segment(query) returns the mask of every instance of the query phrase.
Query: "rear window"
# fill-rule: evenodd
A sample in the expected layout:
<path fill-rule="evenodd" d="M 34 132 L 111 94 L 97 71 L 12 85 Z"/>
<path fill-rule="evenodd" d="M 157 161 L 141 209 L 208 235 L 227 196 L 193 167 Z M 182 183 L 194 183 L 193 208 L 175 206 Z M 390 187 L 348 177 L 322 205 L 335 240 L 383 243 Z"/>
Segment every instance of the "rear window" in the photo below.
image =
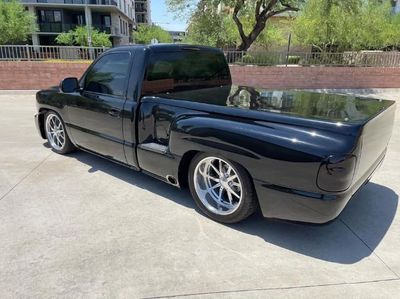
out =
<path fill-rule="evenodd" d="M 153 53 L 147 68 L 142 90 L 142 95 L 152 95 L 178 91 L 191 90 L 203 88 L 207 88 L 231 84 L 231 80 L 229 68 L 222 53 L 210 51 L 192 50 L 181 50 L 183 51 Z"/>

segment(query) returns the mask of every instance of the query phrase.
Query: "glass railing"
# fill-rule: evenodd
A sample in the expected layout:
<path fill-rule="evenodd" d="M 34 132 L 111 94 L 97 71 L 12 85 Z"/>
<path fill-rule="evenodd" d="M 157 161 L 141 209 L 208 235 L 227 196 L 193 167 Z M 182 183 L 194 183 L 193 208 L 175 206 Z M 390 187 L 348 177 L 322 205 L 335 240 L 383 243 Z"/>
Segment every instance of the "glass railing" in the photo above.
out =
<path fill-rule="evenodd" d="M 111 27 L 108 27 L 103 25 L 97 24 L 93 24 L 92 26 L 96 29 L 101 32 L 104 32 L 108 34 L 111 34 Z"/>
<path fill-rule="evenodd" d="M 39 23 L 39 31 L 42 32 L 52 32 L 56 33 L 67 32 L 67 31 L 72 30 L 78 26 L 85 26 L 83 23 L 83 25 L 67 23 Z M 106 26 L 99 24 L 92 24 L 93 27 L 98 30 L 98 31 L 108 33 L 106 34 L 111 34 L 111 27 Z"/>
<path fill-rule="evenodd" d="M 42 32 L 62 32 L 63 30 L 63 24 L 61 23 L 39 23 L 39 31 Z"/>
<path fill-rule="evenodd" d="M 94 5 L 112 5 L 116 6 L 118 5 L 116 1 L 112 0 L 88 0 L 89 2 L 89 4 Z"/>
<path fill-rule="evenodd" d="M 87 4 L 85 3 L 92 5 L 109 5 L 118 6 L 117 1 L 113 0 L 21 0 L 22 3 L 40 3 L 59 4 Z"/>

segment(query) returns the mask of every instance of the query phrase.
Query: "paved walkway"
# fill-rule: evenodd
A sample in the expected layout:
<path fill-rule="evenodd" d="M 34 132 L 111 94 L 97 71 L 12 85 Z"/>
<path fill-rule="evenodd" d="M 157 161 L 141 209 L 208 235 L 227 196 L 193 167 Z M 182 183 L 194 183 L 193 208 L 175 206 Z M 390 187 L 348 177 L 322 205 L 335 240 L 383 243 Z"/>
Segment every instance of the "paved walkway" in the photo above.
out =
<path fill-rule="evenodd" d="M 64 157 L 53 153 L 37 135 L 33 121 L 35 110 L 34 95 L 26 92 L 3 92 L 0 96 L 0 284 L 1 298 L 98 297 L 118 297 L 122 298 L 184 296 L 199 298 L 267 298 L 339 298 L 398 298 L 400 290 L 400 217 L 398 199 L 400 189 L 400 104 L 397 113 L 396 126 L 385 162 L 369 184 L 364 187 L 350 203 L 338 220 L 323 226 L 271 221 L 255 215 L 239 225 L 221 225 L 210 220 L 198 212 L 189 194 L 149 177 L 83 152 Z M 395 93 L 386 90 L 382 95 L 392 97 Z"/>

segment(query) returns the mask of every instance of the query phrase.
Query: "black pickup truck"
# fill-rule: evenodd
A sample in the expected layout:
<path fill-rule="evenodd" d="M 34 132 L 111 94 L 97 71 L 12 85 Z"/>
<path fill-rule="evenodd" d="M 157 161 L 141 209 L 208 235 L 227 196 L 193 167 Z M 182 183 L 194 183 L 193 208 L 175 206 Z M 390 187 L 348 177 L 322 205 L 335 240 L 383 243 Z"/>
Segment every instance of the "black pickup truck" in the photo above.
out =
<path fill-rule="evenodd" d="M 337 217 L 352 196 L 371 176 L 383 160 L 391 134 L 396 104 L 392 101 L 337 95 L 289 91 L 279 91 L 232 85 L 229 68 L 222 52 L 212 48 L 183 45 L 120 46 L 107 51 L 92 63 L 81 79 L 65 78 L 59 87 L 38 91 L 36 123 L 41 135 L 57 153 L 66 154 L 78 148 L 152 175 L 175 186 L 188 186 L 197 205 L 205 214 L 217 221 L 231 223 L 243 220 L 259 208 L 265 217 L 317 223 L 324 223 Z"/>

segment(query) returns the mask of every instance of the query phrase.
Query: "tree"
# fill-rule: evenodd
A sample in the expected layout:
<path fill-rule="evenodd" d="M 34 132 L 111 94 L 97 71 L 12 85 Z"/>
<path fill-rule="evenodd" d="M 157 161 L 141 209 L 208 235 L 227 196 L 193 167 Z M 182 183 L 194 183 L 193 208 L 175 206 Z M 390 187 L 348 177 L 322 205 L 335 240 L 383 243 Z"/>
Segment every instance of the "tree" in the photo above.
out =
<path fill-rule="evenodd" d="M 237 50 L 243 51 L 247 51 L 249 48 L 257 39 L 267 26 L 267 21 L 272 17 L 285 12 L 294 11 L 298 11 L 299 7 L 303 0 L 200 0 L 196 6 L 196 0 L 166 0 L 170 10 L 180 13 L 185 10 L 193 10 L 197 13 L 201 14 L 202 13 L 206 14 L 209 13 L 210 8 L 218 9 L 221 14 L 221 8 L 226 7 L 235 25 L 240 38 L 240 42 L 237 47 Z M 251 23 L 247 29 L 244 23 L 250 19 Z"/>
<path fill-rule="evenodd" d="M 2 0 L 0 3 L 0 44 L 13 44 L 22 42 L 26 41 L 30 33 L 37 31 L 35 16 L 25 10 L 21 3 L 14 0 L 9 2 Z"/>
<path fill-rule="evenodd" d="M 63 32 L 56 37 L 56 42 L 59 44 L 73 46 L 73 45 L 82 46 L 88 46 L 88 31 L 86 26 L 79 26 L 74 29 L 67 32 Z M 111 47 L 112 45 L 110 39 L 110 35 L 104 32 L 100 32 L 96 29 L 90 27 L 91 38 L 91 42 L 93 47 Z"/>
<path fill-rule="evenodd" d="M 189 25 L 187 31 L 187 35 L 184 41 L 185 43 L 198 44 L 222 48 L 236 48 L 241 43 L 241 39 L 234 22 L 230 15 L 223 12 L 219 13 L 215 10 L 211 10 L 206 13 L 200 13 L 197 11 L 193 14 L 189 21 Z M 267 48 L 273 45 L 280 45 L 287 42 L 287 39 L 280 25 L 270 24 L 256 39 L 253 44 L 263 48 Z M 253 23 L 251 18 L 249 18 L 243 21 L 243 26 L 247 32 L 251 29 Z"/>
<path fill-rule="evenodd" d="M 138 25 L 137 31 L 133 33 L 133 37 L 136 43 L 143 44 L 147 44 L 151 43 L 152 39 L 156 39 L 158 42 L 163 43 L 171 43 L 173 40 L 171 35 L 166 31 L 159 26 L 155 25 L 141 24 L 142 25 Z"/>
<path fill-rule="evenodd" d="M 184 40 L 185 43 L 198 44 L 222 48 L 225 47 L 235 46 L 239 37 L 238 33 L 235 29 L 235 26 L 232 19 L 224 14 L 217 13 L 216 9 L 213 9 L 204 14 L 201 10 L 196 10 L 190 19 L 186 37 Z"/>
<path fill-rule="evenodd" d="M 398 47 L 400 44 L 400 33 L 399 29 L 400 21 L 400 16 L 391 14 L 391 5 L 389 1 L 369 0 L 308 0 L 308 1 L 293 24 L 293 30 L 298 42 L 307 45 L 311 45 L 323 52 L 353 50 L 373 50 L 384 49 L 390 47 Z"/>
<path fill-rule="evenodd" d="M 392 8 L 389 1 L 384 2 L 377 0 L 373 1 L 371 0 L 363 4 L 357 17 L 353 19 L 353 24 L 354 32 L 348 35 L 346 41 L 347 42 L 346 47 L 355 50 L 369 49 L 372 50 L 381 50 L 398 48 L 400 45 L 400 15 L 392 14 Z M 359 25 L 363 23 L 363 27 Z"/>

